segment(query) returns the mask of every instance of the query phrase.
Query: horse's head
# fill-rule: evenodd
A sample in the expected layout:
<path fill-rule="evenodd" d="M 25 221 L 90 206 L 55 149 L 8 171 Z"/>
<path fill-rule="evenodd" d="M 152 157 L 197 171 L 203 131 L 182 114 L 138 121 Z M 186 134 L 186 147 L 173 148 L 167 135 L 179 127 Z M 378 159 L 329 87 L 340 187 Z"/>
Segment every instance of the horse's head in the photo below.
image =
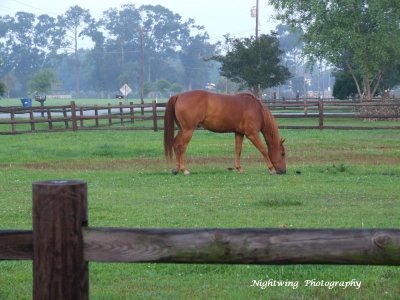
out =
<path fill-rule="evenodd" d="M 278 145 L 277 145 L 271 149 L 269 149 L 269 157 L 275 169 L 277 174 L 285 174 L 286 172 L 286 162 L 285 149 L 283 144 L 285 140 L 281 139 Z"/>

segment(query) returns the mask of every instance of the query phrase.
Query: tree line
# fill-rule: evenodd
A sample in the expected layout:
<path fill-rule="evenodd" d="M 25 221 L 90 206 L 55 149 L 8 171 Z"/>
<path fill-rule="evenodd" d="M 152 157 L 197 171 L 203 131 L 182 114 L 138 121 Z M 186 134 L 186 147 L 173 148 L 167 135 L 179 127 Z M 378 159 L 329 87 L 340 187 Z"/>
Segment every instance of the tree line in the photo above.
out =
<path fill-rule="evenodd" d="M 4 83 L 0 91 L 4 91 L 4 84 L 11 96 L 33 93 L 42 83 L 56 80 L 62 83 L 65 91 L 73 92 L 74 96 L 88 96 L 89 91 L 98 97 L 115 93 L 121 85 L 126 83 L 132 87 L 137 96 L 143 97 L 151 92 L 164 94 L 205 87 L 215 88 L 221 91 L 244 88 L 259 94 L 276 85 L 283 96 L 307 95 L 310 90 L 318 91 L 318 96 L 329 87 L 333 87 L 333 95 L 340 98 L 358 95 L 360 99 L 370 100 L 374 96 L 400 83 L 400 1 L 364 0 L 338 1 L 320 0 L 310 2 L 305 0 L 270 0 L 275 9 L 277 18 L 281 22 L 271 34 L 239 39 L 225 35 L 225 42 L 212 43 L 204 27 L 197 25 L 193 19 L 183 20 L 181 16 L 160 5 L 123 5 L 119 9 L 111 8 L 103 13 L 103 17 L 97 20 L 91 16 L 89 10 L 74 5 L 62 15 L 55 17 L 19 12 L 12 16 L 0 16 L 0 80 Z M 331 81 L 331 70 L 335 78 L 335 87 Z"/>
<path fill-rule="evenodd" d="M 372 0 L 350 0 L 342 1 L 320 0 L 316 1 L 300 0 L 270 0 L 278 13 L 278 19 L 292 28 L 299 28 L 303 31 L 304 55 L 308 55 L 313 60 L 317 62 L 323 60 L 334 66 L 336 70 L 336 93 L 343 96 L 358 95 L 360 99 L 371 100 L 374 95 L 392 87 L 400 82 L 400 1 Z"/>
<path fill-rule="evenodd" d="M 114 92 L 124 83 L 130 85 L 136 93 L 140 92 L 140 86 L 144 87 L 144 92 L 160 89 L 165 89 L 165 85 L 177 92 L 182 89 L 203 88 L 209 80 L 218 73 L 214 63 L 203 59 L 214 54 L 218 45 L 210 42 L 208 34 L 202 26 L 196 25 L 193 19 L 183 20 L 181 16 L 162 6 L 143 5 L 139 7 L 132 5 L 124 5 L 119 9 L 111 8 L 103 13 L 103 17 L 97 20 L 93 18 L 89 11 L 78 6 L 71 7 L 62 15 L 55 17 L 44 14 L 38 16 L 25 12 L 18 12 L 13 16 L 0 16 L 0 51 L 1 55 L 0 78 L 7 86 L 11 96 L 20 96 L 29 92 L 29 82 L 33 75 L 43 70 L 48 74 L 48 70 L 53 71 L 57 81 L 62 82 L 64 91 L 73 91 L 78 98 L 83 91 L 91 91 L 95 93 Z"/>

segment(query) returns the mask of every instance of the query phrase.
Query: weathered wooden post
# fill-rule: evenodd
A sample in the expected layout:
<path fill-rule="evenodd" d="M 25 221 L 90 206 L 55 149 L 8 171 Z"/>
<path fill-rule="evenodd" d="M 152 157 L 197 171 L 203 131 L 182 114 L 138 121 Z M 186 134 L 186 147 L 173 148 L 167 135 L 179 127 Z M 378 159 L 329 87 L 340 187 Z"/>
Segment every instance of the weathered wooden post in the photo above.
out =
<path fill-rule="evenodd" d="M 111 126 L 112 126 L 112 116 L 111 105 L 112 104 L 108 103 L 107 111 L 108 117 L 108 125 Z"/>
<path fill-rule="evenodd" d="M 155 132 L 158 131 L 157 114 L 157 104 L 155 100 L 153 100 L 152 103 L 153 122 L 153 129 Z"/>
<path fill-rule="evenodd" d="M 47 112 L 47 116 L 48 128 L 49 130 L 53 130 L 53 125 L 51 111 L 48 107 L 46 110 Z"/>
<path fill-rule="evenodd" d="M 73 131 L 77 131 L 78 130 L 77 121 L 76 110 L 76 106 L 75 101 L 71 101 L 70 105 L 71 107 L 71 115 L 72 129 Z"/>
<path fill-rule="evenodd" d="M 79 110 L 79 116 L 80 128 L 84 128 L 84 111 L 83 107 L 80 107 Z"/>
<path fill-rule="evenodd" d="M 10 113 L 11 125 L 12 134 L 15 134 L 16 132 L 16 127 L 15 123 L 16 125 L 15 113 L 14 109 L 11 109 Z"/>
<path fill-rule="evenodd" d="M 88 299 L 88 264 L 84 258 L 84 246 L 82 230 L 82 226 L 87 226 L 87 184 L 82 181 L 73 181 L 60 180 L 52 181 L 37 182 L 33 184 L 33 300 L 69 299 L 73 300 Z"/>
<path fill-rule="evenodd" d="M 31 132 L 34 132 L 35 130 L 35 122 L 34 117 L 33 110 L 30 110 L 29 114 L 29 118 L 31 130 Z"/>
<path fill-rule="evenodd" d="M 123 107 L 123 103 L 121 102 L 119 102 L 120 119 L 121 127 L 124 123 L 124 116 Z"/>
<path fill-rule="evenodd" d="M 322 130 L 324 126 L 324 111 L 323 100 L 320 98 L 318 101 L 319 120 L 319 129 Z"/>
<path fill-rule="evenodd" d="M 130 116 L 131 122 L 133 125 L 134 121 L 134 103 L 132 102 L 130 102 Z"/>
<path fill-rule="evenodd" d="M 304 98 L 304 115 L 307 116 L 308 114 L 308 109 L 307 98 Z"/>
<path fill-rule="evenodd" d="M 63 112 L 63 115 L 64 119 L 65 129 L 68 129 L 69 128 L 68 119 L 66 107 L 64 107 L 62 108 Z"/>
<path fill-rule="evenodd" d="M 99 120 L 98 105 L 96 104 L 94 105 L 95 119 L 95 125 L 97 129 L 99 126 Z"/>

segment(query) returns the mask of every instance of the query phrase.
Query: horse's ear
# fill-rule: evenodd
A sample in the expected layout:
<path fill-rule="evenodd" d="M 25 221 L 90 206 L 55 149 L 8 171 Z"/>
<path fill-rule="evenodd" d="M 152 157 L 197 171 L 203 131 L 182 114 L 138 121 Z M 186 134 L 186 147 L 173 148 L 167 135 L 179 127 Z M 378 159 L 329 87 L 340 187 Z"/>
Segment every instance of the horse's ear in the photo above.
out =
<path fill-rule="evenodd" d="M 285 139 L 281 139 L 281 142 L 282 146 L 285 141 Z"/>

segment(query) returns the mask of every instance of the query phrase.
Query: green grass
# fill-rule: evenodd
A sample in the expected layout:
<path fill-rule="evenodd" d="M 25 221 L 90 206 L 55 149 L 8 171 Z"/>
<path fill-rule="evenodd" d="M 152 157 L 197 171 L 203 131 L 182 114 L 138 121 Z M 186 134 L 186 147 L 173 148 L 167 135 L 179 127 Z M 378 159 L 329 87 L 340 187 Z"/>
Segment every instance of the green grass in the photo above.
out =
<path fill-rule="evenodd" d="M 376 131 L 284 130 L 280 133 L 285 137 L 288 159 L 288 174 L 284 176 L 269 176 L 265 165 L 256 149 L 246 140 L 242 156 L 243 175 L 226 169 L 234 164 L 234 139 L 232 134 L 215 134 L 204 131 L 196 131 L 188 150 L 188 166 L 192 173 L 190 177 L 170 175 L 171 164 L 166 163 L 163 157 L 162 133 L 149 131 L 111 131 L 46 133 L 11 136 L 1 136 L 0 159 L 0 229 L 30 229 L 32 225 L 31 182 L 52 179 L 81 179 L 88 182 L 89 198 L 89 225 L 97 227 L 170 228 L 247 228 L 252 227 L 283 228 L 400 228 L 400 131 L 392 130 Z M 379 299 L 397 299 L 400 292 L 400 271 L 398 267 L 305 265 L 279 266 L 157 264 L 90 263 L 90 299 Z M 0 265 L 0 299 L 29 299 L 32 292 L 32 263 L 27 261 L 2 261 Z M 360 289 L 348 288 L 305 287 L 303 281 L 312 279 L 328 281 L 349 281 L 355 278 L 363 283 Z M 299 282 L 299 288 L 283 287 L 251 287 L 252 281 L 269 279 Z"/>

